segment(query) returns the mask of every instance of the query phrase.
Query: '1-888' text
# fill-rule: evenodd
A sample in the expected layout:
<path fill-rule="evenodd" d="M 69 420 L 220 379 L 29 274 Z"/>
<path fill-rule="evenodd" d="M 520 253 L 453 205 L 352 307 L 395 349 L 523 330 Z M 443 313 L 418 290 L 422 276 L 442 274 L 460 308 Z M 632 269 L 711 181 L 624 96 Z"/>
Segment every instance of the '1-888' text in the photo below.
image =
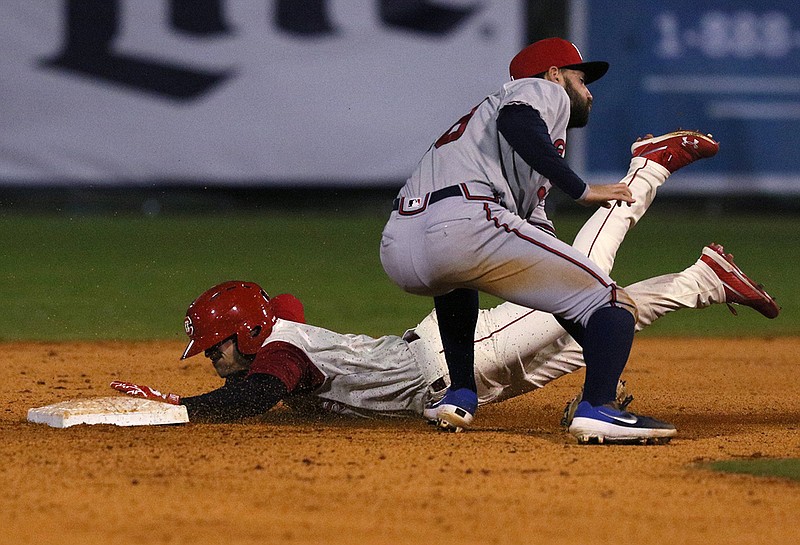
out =
<path fill-rule="evenodd" d="M 673 12 L 664 12 L 655 17 L 655 25 L 658 31 L 658 38 L 655 43 L 656 54 L 661 58 L 674 59 L 698 52 L 709 58 L 716 59 L 784 58 L 792 54 L 795 49 L 800 49 L 800 31 L 794 31 L 790 17 L 785 13 L 778 11 L 759 13 L 748 11 L 725 12 L 721 11 L 709 11 L 691 20 L 699 24 L 694 28 L 682 28 L 680 18 Z"/>

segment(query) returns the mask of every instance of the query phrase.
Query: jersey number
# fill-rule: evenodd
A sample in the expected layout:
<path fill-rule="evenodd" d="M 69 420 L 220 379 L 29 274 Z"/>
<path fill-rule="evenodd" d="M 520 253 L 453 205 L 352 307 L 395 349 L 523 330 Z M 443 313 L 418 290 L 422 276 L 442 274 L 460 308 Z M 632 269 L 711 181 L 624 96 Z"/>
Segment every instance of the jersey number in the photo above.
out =
<path fill-rule="evenodd" d="M 463 135 L 470 120 L 482 102 L 476 106 L 467 114 L 462 117 L 441 136 L 436 141 L 433 146 L 437 149 L 446 144 L 459 139 Z"/>

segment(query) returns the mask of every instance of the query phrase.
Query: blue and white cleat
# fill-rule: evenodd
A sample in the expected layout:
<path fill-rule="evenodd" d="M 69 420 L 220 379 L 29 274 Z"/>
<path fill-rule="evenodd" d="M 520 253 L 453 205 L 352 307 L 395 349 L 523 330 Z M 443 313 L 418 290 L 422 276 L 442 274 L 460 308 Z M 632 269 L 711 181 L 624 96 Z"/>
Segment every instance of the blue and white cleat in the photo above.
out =
<path fill-rule="evenodd" d="M 617 409 L 610 405 L 593 406 L 583 400 L 575 411 L 569 431 L 581 444 L 595 443 L 600 444 L 661 444 L 666 443 L 677 434 L 676 428 L 671 424 L 649 417 L 637 415 L 624 410 Z"/>
<path fill-rule="evenodd" d="M 423 414 L 426 419 L 442 431 L 455 432 L 461 432 L 471 424 L 478 406 L 477 394 L 472 390 L 465 388 L 453 390 L 448 389 L 443 398 L 437 402 L 424 409 Z"/>

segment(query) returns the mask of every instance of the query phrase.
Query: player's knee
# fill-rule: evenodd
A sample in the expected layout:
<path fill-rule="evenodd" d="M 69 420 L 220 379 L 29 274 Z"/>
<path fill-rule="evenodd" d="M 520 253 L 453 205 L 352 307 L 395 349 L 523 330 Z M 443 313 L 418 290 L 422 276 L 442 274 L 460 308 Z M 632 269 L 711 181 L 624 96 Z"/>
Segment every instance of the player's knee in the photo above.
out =
<path fill-rule="evenodd" d="M 638 309 L 636 303 L 624 289 L 617 287 L 614 292 L 614 299 L 610 305 L 625 309 L 630 312 L 636 322 L 638 322 Z"/>

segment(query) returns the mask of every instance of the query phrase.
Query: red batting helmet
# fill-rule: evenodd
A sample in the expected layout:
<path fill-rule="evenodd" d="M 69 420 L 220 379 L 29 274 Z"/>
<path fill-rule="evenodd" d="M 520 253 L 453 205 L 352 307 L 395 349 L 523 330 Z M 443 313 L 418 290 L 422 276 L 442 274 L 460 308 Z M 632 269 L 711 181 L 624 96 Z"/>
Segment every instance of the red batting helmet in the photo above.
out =
<path fill-rule="evenodd" d="M 252 282 L 236 281 L 227 281 L 213 287 L 201 294 L 188 308 L 184 323 L 186 332 L 190 339 L 181 359 L 185 359 L 204 351 L 235 335 L 239 351 L 245 354 L 255 354 L 270 334 L 276 319 L 269 304 L 269 296 L 260 286 Z"/>
<path fill-rule="evenodd" d="M 512 80 L 537 76 L 545 72 L 552 66 L 583 71 L 585 75 L 585 83 L 588 84 L 602 77 L 608 71 L 609 65 L 606 61 L 592 61 L 584 62 L 579 50 L 572 42 L 559 38 L 547 38 L 533 43 L 522 50 L 512 59 L 509 69 Z"/>

